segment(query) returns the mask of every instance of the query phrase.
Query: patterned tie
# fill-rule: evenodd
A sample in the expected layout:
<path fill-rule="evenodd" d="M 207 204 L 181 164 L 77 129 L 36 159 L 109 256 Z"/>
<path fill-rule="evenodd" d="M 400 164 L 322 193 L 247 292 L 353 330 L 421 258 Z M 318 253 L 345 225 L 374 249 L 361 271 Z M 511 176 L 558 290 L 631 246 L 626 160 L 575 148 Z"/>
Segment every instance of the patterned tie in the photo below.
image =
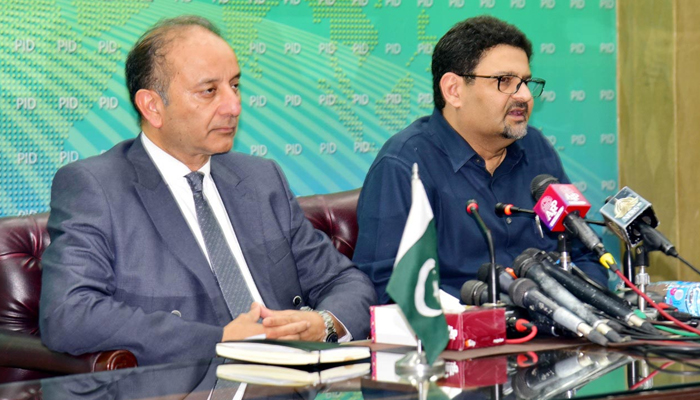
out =
<path fill-rule="evenodd" d="M 224 236 L 221 226 L 216 219 L 210 206 L 204 197 L 202 191 L 203 173 L 195 171 L 185 175 L 193 193 L 197 218 L 203 236 L 206 249 L 210 260 L 211 266 L 220 287 L 229 310 L 233 318 L 248 311 L 253 300 L 239 267 Z"/>

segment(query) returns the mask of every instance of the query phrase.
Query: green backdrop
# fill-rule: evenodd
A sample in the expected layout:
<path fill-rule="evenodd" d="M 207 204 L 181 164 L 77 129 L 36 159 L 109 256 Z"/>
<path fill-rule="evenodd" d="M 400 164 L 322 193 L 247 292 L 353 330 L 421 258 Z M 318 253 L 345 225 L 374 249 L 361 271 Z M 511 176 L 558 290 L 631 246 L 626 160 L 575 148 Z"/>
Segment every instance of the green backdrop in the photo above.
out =
<path fill-rule="evenodd" d="M 139 35 L 159 19 L 187 13 L 202 15 L 217 23 L 237 53 L 242 69 L 243 114 L 234 150 L 275 159 L 281 164 L 296 195 L 326 193 L 359 187 L 382 142 L 418 117 L 432 112 L 430 61 L 433 44 L 456 22 L 475 15 L 491 14 L 518 25 L 534 43 L 533 75 L 547 80 L 546 91 L 536 104 L 531 123 L 542 130 L 559 151 L 569 175 L 597 211 L 604 198 L 617 191 L 616 24 L 616 1 L 612 0 L 132 0 L 2 0 L 0 20 L 0 217 L 48 211 L 51 179 L 60 165 L 103 152 L 119 141 L 136 136 L 139 130 L 125 87 L 123 69 L 126 54 Z"/>

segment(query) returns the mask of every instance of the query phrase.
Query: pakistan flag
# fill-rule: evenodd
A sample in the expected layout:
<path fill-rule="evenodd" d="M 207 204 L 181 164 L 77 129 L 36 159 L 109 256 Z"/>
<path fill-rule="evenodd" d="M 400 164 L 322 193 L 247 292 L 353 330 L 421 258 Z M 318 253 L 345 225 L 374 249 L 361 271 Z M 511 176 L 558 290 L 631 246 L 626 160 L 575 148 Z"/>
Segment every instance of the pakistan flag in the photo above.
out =
<path fill-rule="evenodd" d="M 412 203 L 403 233 L 392 274 L 387 287 L 387 292 L 400 308 L 416 335 L 422 342 L 428 363 L 432 364 L 448 343 L 449 335 L 445 318 L 439 299 L 439 267 L 437 253 L 437 236 L 433 218 L 433 213 L 422 182 L 418 176 L 417 165 L 414 163 L 412 182 Z"/>

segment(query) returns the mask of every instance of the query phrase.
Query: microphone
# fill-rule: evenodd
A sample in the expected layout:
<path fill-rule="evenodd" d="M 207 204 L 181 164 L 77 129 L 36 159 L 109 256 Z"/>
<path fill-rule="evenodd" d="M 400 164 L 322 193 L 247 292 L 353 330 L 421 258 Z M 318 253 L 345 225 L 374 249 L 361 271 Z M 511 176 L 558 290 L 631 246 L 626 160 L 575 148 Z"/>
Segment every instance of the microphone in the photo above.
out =
<path fill-rule="evenodd" d="M 580 240 L 586 247 L 597 255 L 602 265 L 614 271 L 618 269 L 614 258 L 605 248 L 597 234 L 587 225 L 583 218 L 590 208 L 590 204 L 575 186 L 570 184 L 560 184 L 556 178 L 550 175 L 543 174 L 535 177 L 531 183 L 531 192 L 533 197 L 537 202 L 534 208 L 535 213 L 541 218 L 550 231 L 557 232 L 565 230 Z"/>
<path fill-rule="evenodd" d="M 508 293 L 508 289 L 512 283 L 516 278 L 507 272 L 505 268 L 497 263 L 496 268 L 496 273 L 499 286 L 501 293 Z M 483 263 L 477 272 L 477 278 L 479 281 L 487 283 L 490 275 L 490 271 L 491 265 L 488 263 Z"/>
<path fill-rule="evenodd" d="M 488 294 L 488 287 L 486 283 L 478 280 L 468 280 L 463 285 L 460 291 L 460 297 L 463 304 L 474 306 L 480 306 L 489 303 Z M 507 305 L 514 305 L 506 293 L 500 293 L 500 301 Z"/>
<path fill-rule="evenodd" d="M 631 308 L 620 298 L 616 296 L 611 296 L 589 284 L 582 279 L 561 269 L 553 263 L 548 254 L 541 252 L 534 257 L 539 260 L 546 273 L 557 281 L 574 295 L 583 301 L 602 311 L 606 314 L 619 319 L 631 325 L 639 328 L 651 334 L 656 334 L 656 330 L 651 323 L 637 316 Z"/>
<path fill-rule="evenodd" d="M 526 209 L 514 206 L 513 204 L 503 203 L 498 202 L 495 206 L 495 211 L 498 216 L 509 216 L 514 214 L 512 213 L 519 213 L 533 215 L 536 213 L 532 210 Z"/>
<path fill-rule="evenodd" d="M 669 256 L 678 257 L 678 253 L 672 243 L 660 232 L 655 229 L 659 223 L 651 204 L 628 187 L 624 187 L 614 196 L 610 198 L 600 210 L 609 228 L 624 241 L 634 246 L 643 240 L 648 251 L 658 250 Z"/>
<path fill-rule="evenodd" d="M 517 213 L 522 214 L 533 215 L 537 215 L 533 210 L 517 207 L 515 205 L 508 203 L 502 203 L 500 202 L 495 205 L 495 212 L 497 216 L 510 216 Z M 606 226 L 606 222 L 602 221 L 593 220 L 584 218 L 583 220 L 590 225 Z"/>
<path fill-rule="evenodd" d="M 498 300 L 498 294 L 496 272 L 495 252 L 491 232 L 483 220 L 478 211 L 478 205 L 476 199 L 471 199 L 467 201 L 466 209 L 467 213 L 474 216 L 480 229 L 484 235 L 487 242 L 489 252 L 491 269 L 490 267 L 488 284 L 489 290 L 489 299 L 491 303 L 496 304 Z"/>
<path fill-rule="evenodd" d="M 597 316 L 590 310 L 584 306 L 584 304 L 555 279 L 549 276 L 545 270 L 543 264 L 532 255 L 534 254 L 543 253 L 546 258 L 548 253 L 530 248 L 514 259 L 513 268 L 518 276 L 530 278 L 538 284 L 543 292 L 560 304 L 564 305 L 575 314 L 579 316 L 607 338 L 611 341 L 618 343 L 623 341 L 623 338 L 615 331 L 602 319 Z"/>
<path fill-rule="evenodd" d="M 526 278 L 519 278 L 513 283 L 509 289 L 509 295 L 512 301 L 518 306 L 543 314 L 571 331 L 583 336 L 595 343 L 605 347 L 609 341 L 600 333 L 596 331 L 579 317 L 546 296 L 539 290 L 535 282 Z"/>
<path fill-rule="evenodd" d="M 486 292 L 487 286 L 486 284 L 480 281 L 476 280 L 467 280 L 462 286 L 460 292 L 460 298 L 462 303 L 466 305 L 479 306 L 483 304 L 488 301 L 488 293 Z"/>
<path fill-rule="evenodd" d="M 514 305 L 507 293 L 500 293 L 500 301 L 506 305 L 505 311 L 506 325 L 511 329 L 512 322 L 521 319 L 525 319 L 531 322 L 538 330 L 538 335 L 541 334 L 554 337 L 567 337 L 576 338 L 580 335 L 571 332 L 542 314 L 535 313 Z M 471 306 L 480 306 L 489 303 L 487 286 L 484 282 L 477 280 L 468 280 L 463 284 L 460 294 L 461 300 L 463 304 Z M 487 266 L 490 264 L 483 264 Z"/>

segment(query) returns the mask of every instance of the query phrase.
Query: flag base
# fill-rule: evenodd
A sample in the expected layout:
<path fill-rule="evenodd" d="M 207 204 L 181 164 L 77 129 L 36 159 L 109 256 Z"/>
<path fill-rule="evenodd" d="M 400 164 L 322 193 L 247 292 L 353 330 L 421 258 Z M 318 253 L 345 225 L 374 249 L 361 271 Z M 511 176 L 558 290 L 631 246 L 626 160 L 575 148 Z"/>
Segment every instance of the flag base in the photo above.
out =
<path fill-rule="evenodd" d="M 395 373 L 400 377 L 412 383 L 426 381 L 435 381 L 445 376 L 445 361 L 441 358 L 437 358 L 432 365 L 427 363 L 424 352 L 411 351 L 395 363 Z"/>

